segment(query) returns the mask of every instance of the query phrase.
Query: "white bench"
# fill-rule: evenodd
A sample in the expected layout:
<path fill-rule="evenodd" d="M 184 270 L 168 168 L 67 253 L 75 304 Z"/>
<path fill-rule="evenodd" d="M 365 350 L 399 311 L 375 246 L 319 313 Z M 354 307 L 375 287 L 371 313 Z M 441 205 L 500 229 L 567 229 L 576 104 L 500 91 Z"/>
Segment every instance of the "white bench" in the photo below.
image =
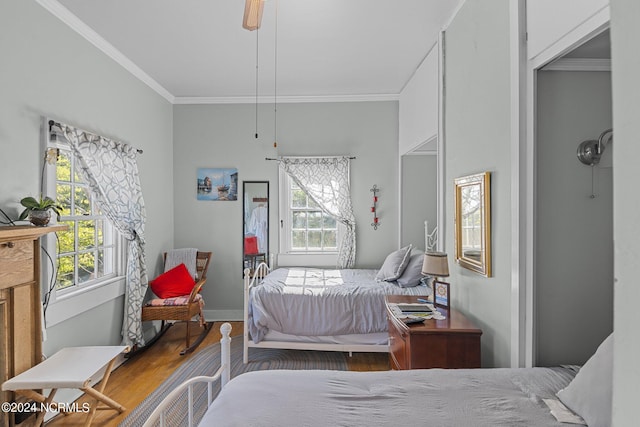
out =
<path fill-rule="evenodd" d="M 97 409 L 114 409 L 121 413 L 125 410 L 123 406 L 107 396 L 103 392 L 110 375 L 114 363 L 118 355 L 128 350 L 128 346 L 90 346 L 64 348 L 42 362 L 2 384 L 2 390 L 15 392 L 23 395 L 41 404 L 40 408 L 48 408 L 54 406 L 53 398 L 57 390 L 63 388 L 74 388 L 79 389 L 93 398 L 95 402 L 91 403 L 84 426 L 90 426 Z M 97 388 L 91 386 L 92 378 L 106 366 L 105 372 Z M 43 422 L 46 411 L 39 411 L 35 426 Z M 46 397 L 37 390 L 50 389 L 50 393 Z M 100 401 L 108 406 L 98 406 Z M 59 408 L 65 408 L 64 404 Z M 62 411 L 66 416 L 66 411 Z"/>

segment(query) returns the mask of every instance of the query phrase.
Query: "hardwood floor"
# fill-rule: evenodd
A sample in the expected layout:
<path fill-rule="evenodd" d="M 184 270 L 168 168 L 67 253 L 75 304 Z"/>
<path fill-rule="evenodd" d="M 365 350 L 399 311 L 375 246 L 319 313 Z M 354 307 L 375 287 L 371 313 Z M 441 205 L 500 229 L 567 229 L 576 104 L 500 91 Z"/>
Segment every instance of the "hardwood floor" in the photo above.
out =
<path fill-rule="evenodd" d="M 188 360 L 201 349 L 211 344 L 219 342 L 221 338 L 219 328 L 223 322 L 215 322 L 211 331 L 206 338 L 192 354 L 183 356 L 178 355 L 184 345 L 185 323 L 179 323 L 169 329 L 161 339 L 144 352 L 125 362 L 112 373 L 104 393 L 128 409 L 120 415 L 115 410 L 106 410 L 98 411 L 91 426 L 100 427 L 109 427 L 116 426 L 125 419 L 130 412 L 152 392 L 183 363 Z M 349 371 L 363 371 L 390 370 L 387 353 L 355 353 L 348 359 Z M 72 427 L 85 425 L 86 413 L 73 413 L 66 416 L 58 416 L 46 423 L 46 427 Z M 243 327 L 242 322 L 229 322 L 232 326 L 232 336 L 237 336 L 242 334 Z M 77 401 L 81 405 L 89 400 L 84 396 Z M 196 326 L 192 326 L 192 333 L 195 333 Z"/>

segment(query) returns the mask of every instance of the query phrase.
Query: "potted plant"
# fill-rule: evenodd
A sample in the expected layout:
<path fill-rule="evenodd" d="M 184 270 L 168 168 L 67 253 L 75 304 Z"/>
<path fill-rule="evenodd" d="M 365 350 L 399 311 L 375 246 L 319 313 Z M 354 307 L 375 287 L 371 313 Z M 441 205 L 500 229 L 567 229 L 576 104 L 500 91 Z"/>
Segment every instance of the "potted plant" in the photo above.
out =
<path fill-rule="evenodd" d="M 46 226 L 49 222 L 51 214 L 51 211 L 55 212 L 58 220 L 59 220 L 63 209 L 61 205 L 57 204 L 54 200 L 49 197 L 43 198 L 41 194 L 39 200 L 33 197 L 25 197 L 20 201 L 21 205 L 25 207 L 24 211 L 20 215 L 19 220 L 23 220 L 29 217 L 29 221 L 36 226 Z"/>

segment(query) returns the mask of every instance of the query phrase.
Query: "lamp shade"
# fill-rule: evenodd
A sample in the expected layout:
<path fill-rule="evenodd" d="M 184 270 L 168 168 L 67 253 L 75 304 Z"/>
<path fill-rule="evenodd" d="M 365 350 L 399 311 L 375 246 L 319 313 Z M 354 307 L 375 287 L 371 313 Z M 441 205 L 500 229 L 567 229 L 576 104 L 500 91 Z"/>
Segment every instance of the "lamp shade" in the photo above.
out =
<path fill-rule="evenodd" d="M 424 258 L 422 270 L 422 274 L 437 277 L 445 277 L 449 276 L 448 259 L 446 253 L 442 252 L 426 252 Z"/>

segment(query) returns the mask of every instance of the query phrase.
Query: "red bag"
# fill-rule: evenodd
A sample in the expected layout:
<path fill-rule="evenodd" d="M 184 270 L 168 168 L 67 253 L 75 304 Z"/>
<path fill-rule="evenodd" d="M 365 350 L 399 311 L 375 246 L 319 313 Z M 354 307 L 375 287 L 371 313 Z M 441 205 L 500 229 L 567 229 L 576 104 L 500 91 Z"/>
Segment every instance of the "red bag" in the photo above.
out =
<path fill-rule="evenodd" d="M 257 254 L 258 252 L 257 237 L 255 236 L 249 236 L 244 238 L 244 252 L 246 255 L 253 254 Z"/>

